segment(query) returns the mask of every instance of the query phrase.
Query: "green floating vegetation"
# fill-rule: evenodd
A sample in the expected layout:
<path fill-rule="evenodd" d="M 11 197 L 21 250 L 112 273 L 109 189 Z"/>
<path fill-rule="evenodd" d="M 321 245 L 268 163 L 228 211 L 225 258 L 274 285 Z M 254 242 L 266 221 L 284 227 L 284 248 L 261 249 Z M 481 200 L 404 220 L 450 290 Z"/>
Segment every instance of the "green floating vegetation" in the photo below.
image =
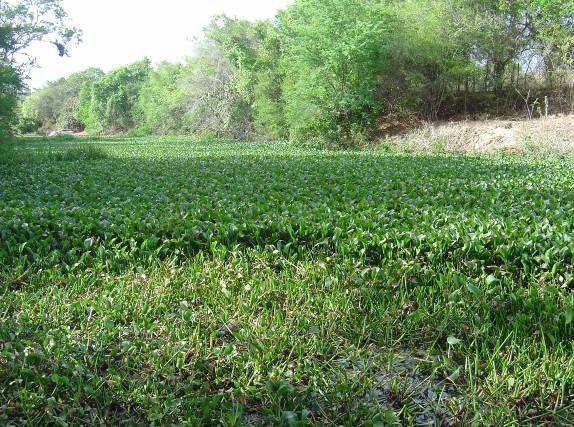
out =
<path fill-rule="evenodd" d="M 331 423 L 357 425 L 448 423 L 453 424 L 572 423 L 574 388 L 574 267 L 574 169 L 569 158 L 424 156 L 376 152 L 332 152 L 298 148 L 282 143 L 219 143 L 167 137 L 159 138 L 24 140 L 3 148 L 0 164 L 0 423 L 114 423 L 267 424 L 306 425 Z"/>

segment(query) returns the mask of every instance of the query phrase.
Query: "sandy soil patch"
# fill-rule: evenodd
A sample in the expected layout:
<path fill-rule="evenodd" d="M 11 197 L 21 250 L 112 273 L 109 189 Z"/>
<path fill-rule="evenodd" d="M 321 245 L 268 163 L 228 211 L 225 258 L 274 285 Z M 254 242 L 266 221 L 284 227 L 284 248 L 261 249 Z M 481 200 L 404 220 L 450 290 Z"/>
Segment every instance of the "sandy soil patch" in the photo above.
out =
<path fill-rule="evenodd" d="M 397 136 L 386 138 L 384 142 L 394 146 L 424 151 L 431 150 L 443 151 L 453 153 L 484 153 L 505 152 L 514 153 L 536 148 L 543 148 L 555 150 L 561 152 L 574 152 L 574 114 L 550 116 L 531 120 L 525 119 L 498 119 L 474 121 L 469 120 L 448 122 L 428 123 L 419 128 Z"/>

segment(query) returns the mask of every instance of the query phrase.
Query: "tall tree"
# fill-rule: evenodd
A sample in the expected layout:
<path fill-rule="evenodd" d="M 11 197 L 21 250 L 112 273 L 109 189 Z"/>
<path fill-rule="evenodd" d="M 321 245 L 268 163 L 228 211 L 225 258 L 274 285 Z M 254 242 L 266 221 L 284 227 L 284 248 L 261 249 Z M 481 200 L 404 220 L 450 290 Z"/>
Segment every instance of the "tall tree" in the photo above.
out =
<path fill-rule="evenodd" d="M 281 32 L 284 39 L 284 55 L 281 66 L 285 72 L 284 97 L 286 104 L 285 112 L 291 138 L 303 140 L 309 137 L 350 144 L 353 139 L 374 128 L 374 122 L 379 113 L 380 105 L 377 101 L 375 88 L 384 63 L 382 59 L 389 47 L 387 34 L 391 31 L 391 18 L 382 2 L 374 0 L 300 0 L 291 5 L 280 17 Z"/>
<path fill-rule="evenodd" d="M 142 114 L 140 108 L 139 98 L 141 89 L 147 80 L 151 71 L 151 63 L 149 59 L 145 59 L 116 69 L 103 76 L 81 92 L 79 101 L 80 111 L 89 104 L 88 118 L 84 117 L 84 114 L 80 114 L 81 118 L 94 132 L 111 132 L 126 131 L 135 127 L 140 123 Z"/>
<path fill-rule="evenodd" d="M 17 2 L 0 1 L 0 87 L 2 91 L 0 97 L 0 135 L 7 133 L 15 118 L 16 99 L 25 87 L 25 83 L 29 70 L 35 63 L 35 59 L 27 53 L 27 48 L 38 41 L 53 45 L 59 55 L 63 56 L 68 54 L 68 46 L 80 40 L 81 32 L 69 24 L 67 13 L 63 8 L 60 0 L 21 0 Z"/>

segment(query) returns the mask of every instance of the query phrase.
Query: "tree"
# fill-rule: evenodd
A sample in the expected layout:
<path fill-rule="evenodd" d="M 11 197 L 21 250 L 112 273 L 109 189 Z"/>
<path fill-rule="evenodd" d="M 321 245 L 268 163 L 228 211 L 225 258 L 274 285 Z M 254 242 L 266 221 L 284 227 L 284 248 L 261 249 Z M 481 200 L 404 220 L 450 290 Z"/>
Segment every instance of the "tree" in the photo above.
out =
<path fill-rule="evenodd" d="M 16 109 L 18 101 L 18 95 L 22 89 L 23 85 L 21 77 L 14 68 L 9 65 L 0 63 L 0 141 L 10 130 L 17 118 L 16 115 Z"/>
<path fill-rule="evenodd" d="M 80 95 L 82 88 L 86 85 L 90 86 L 105 74 L 99 69 L 95 68 L 90 68 L 85 70 L 60 79 L 54 82 L 50 82 L 24 99 L 21 110 L 21 121 L 28 124 L 36 123 L 45 129 L 63 128 L 78 131 L 84 130 L 85 125 L 79 115 L 79 109 Z"/>
<path fill-rule="evenodd" d="M 477 66 L 469 56 L 472 43 L 465 27 L 458 22 L 452 12 L 449 2 L 441 0 L 405 0 L 393 5 L 390 11 L 393 18 L 393 31 L 386 35 L 389 47 L 383 60 L 384 64 L 381 70 L 377 87 L 377 97 L 384 114 L 392 116 L 422 116 L 426 118 L 435 119 L 439 116 L 445 104 L 455 96 L 460 86 L 476 75 Z M 381 123 L 384 128 L 388 124 Z"/>
<path fill-rule="evenodd" d="M 531 0 L 529 3 L 528 13 L 532 36 L 534 37 L 539 46 L 539 50 L 544 53 L 544 62 L 549 79 L 552 80 L 552 73 L 561 68 L 574 66 L 574 2 L 570 0 Z"/>
<path fill-rule="evenodd" d="M 140 109 L 142 113 L 142 120 L 140 124 L 140 129 L 143 133 L 170 134 L 183 132 L 189 125 L 185 107 L 185 92 L 182 80 L 188 73 L 192 72 L 193 66 L 189 65 L 173 64 L 164 62 L 149 74 L 149 78 L 142 86 L 139 97 Z"/>
<path fill-rule="evenodd" d="M 545 65 L 550 72 L 567 59 L 574 43 L 574 3 L 570 0 L 461 0 L 456 2 L 458 13 L 466 17 L 463 21 L 467 31 L 472 40 L 472 58 L 480 63 L 484 69 L 484 89 L 502 90 L 505 83 L 514 83 L 507 78 L 509 67 L 523 67 L 527 72 L 536 71 L 530 69 L 531 65 Z"/>
<path fill-rule="evenodd" d="M 206 39 L 199 48 L 189 72 L 180 81 L 185 94 L 184 101 L 185 109 L 189 119 L 189 132 L 200 134 L 209 134 L 233 138 L 247 138 L 252 132 L 251 107 L 237 88 L 237 77 L 236 70 L 227 58 L 221 48 L 213 41 Z"/>
<path fill-rule="evenodd" d="M 84 85 L 80 93 L 80 99 L 78 103 L 78 116 L 89 129 L 95 132 L 112 132 L 125 131 L 136 127 L 141 120 L 141 113 L 139 99 L 141 89 L 147 80 L 151 70 L 151 64 L 148 58 L 144 60 L 113 70 L 90 85 Z"/>
<path fill-rule="evenodd" d="M 61 4 L 61 0 L 21 0 L 15 4 L 4 1 L 0 2 L 0 86 L 2 90 L 0 97 L 0 136 L 7 133 L 15 120 L 15 112 L 18 96 L 25 87 L 25 81 L 29 68 L 34 65 L 35 60 L 26 53 L 26 49 L 35 42 L 46 42 L 54 45 L 60 57 L 68 54 L 68 46 L 80 39 L 81 34 L 79 30 L 69 25 L 66 13 Z"/>
<path fill-rule="evenodd" d="M 258 28 L 258 36 L 260 40 L 253 72 L 253 97 L 252 104 L 254 125 L 259 133 L 274 138 L 282 138 L 287 136 L 288 131 L 285 119 L 285 100 L 283 94 L 284 74 L 281 68 L 281 60 L 283 56 L 283 44 L 281 34 L 278 28 L 269 22 L 261 22 Z"/>
<path fill-rule="evenodd" d="M 384 64 L 382 60 L 389 46 L 387 36 L 391 30 L 391 18 L 381 2 L 372 0 L 302 0 L 294 3 L 280 17 L 280 29 L 284 42 L 284 56 L 280 64 L 285 76 L 284 90 L 285 114 L 291 138 L 303 141 L 309 138 L 323 139 L 345 145 L 352 144 L 354 139 L 374 129 L 374 125 L 381 106 L 377 99 L 375 89 Z"/>
<path fill-rule="evenodd" d="M 204 31 L 204 36 L 200 41 L 187 72 L 178 82 L 185 94 L 184 101 L 190 132 L 202 134 L 204 133 L 240 139 L 252 136 L 254 132 L 252 102 L 252 73 L 257 43 L 253 24 L 244 21 L 231 19 L 224 16 L 218 16 L 213 18 L 210 24 Z"/>
<path fill-rule="evenodd" d="M 540 98 L 552 91 L 554 104 L 567 105 L 571 100 L 563 89 L 574 64 L 574 1 L 566 0 L 296 0 L 272 21 L 251 22 L 217 15 L 206 28 L 193 57 L 185 64 L 161 64 L 154 69 L 145 61 L 119 68 L 105 75 L 75 76 L 52 83 L 27 99 L 22 109 L 25 127 L 41 121 L 47 126 L 61 126 L 107 133 L 135 130 L 146 133 L 182 133 L 205 134 L 241 139 L 257 137 L 284 138 L 299 142 L 315 141 L 340 146 L 353 146 L 423 119 L 444 119 L 468 114 L 488 112 L 504 113 L 517 111 L 524 104 L 519 94 L 526 85 Z M 20 73 L 12 74 L 3 69 L 2 74 L 14 90 L 4 90 L 4 104 L 17 95 Z M 26 0 L 27 5 L 56 5 L 56 0 Z M 58 35 L 65 43 L 70 33 L 54 31 L 48 42 Z M 12 33 L 4 31 L 4 40 Z"/>

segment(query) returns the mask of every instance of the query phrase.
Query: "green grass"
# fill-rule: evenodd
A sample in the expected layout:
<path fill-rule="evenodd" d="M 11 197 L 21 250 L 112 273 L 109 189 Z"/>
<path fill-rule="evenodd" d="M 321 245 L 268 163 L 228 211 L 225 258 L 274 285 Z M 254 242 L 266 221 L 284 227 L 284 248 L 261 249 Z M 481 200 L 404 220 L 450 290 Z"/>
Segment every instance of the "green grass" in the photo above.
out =
<path fill-rule="evenodd" d="M 120 140 L 22 141 L 2 151 L 0 165 L 0 423 L 109 423 L 270 424 L 307 425 L 332 423 L 354 425 L 447 423 L 456 424 L 572 423 L 574 390 L 574 171 L 571 159 L 511 157 L 459 157 L 300 150 L 281 144 L 197 143 L 179 137 Z"/>

